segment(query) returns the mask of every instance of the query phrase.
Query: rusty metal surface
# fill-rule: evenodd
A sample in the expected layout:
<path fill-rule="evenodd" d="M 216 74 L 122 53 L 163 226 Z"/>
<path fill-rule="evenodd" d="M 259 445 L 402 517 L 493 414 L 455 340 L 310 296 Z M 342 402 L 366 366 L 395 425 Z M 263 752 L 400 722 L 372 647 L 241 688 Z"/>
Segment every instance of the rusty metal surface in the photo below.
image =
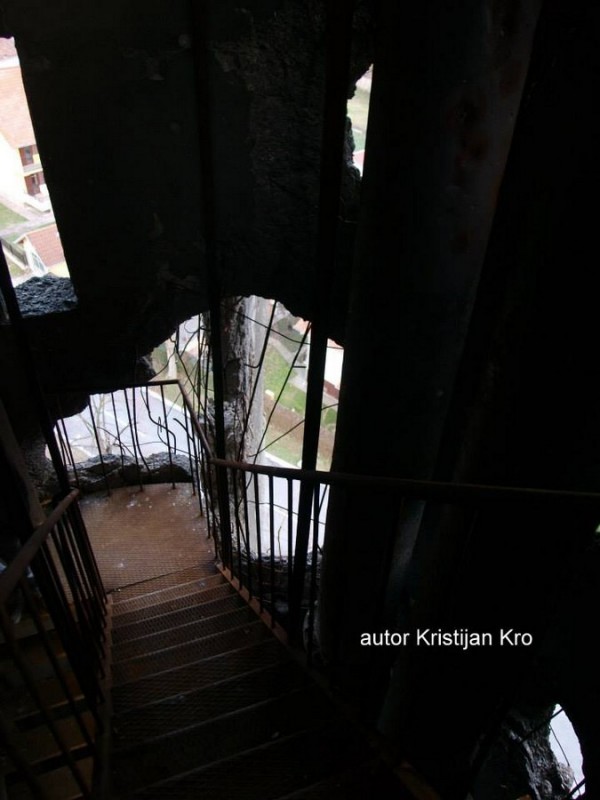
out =
<path fill-rule="evenodd" d="M 169 798 L 187 800 L 192 797 L 209 797 L 213 800 L 230 800 L 234 797 L 244 800 L 273 800 L 300 788 L 324 779 L 334 771 L 344 770 L 350 764 L 367 758 L 367 749 L 364 744 L 345 724 L 334 724 L 315 730 L 311 730 L 295 735 L 273 739 L 270 743 L 253 748 L 242 753 L 198 769 L 183 776 L 158 783 L 135 796 L 147 800 L 163 800 Z"/>
<path fill-rule="evenodd" d="M 181 609 L 122 625 L 113 629 L 112 634 L 113 645 L 123 642 L 129 641 L 167 630 L 232 611 L 245 605 L 241 597 L 235 593 L 222 599 L 218 599 L 195 605 L 187 606 Z"/>
<path fill-rule="evenodd" d="M 180 645 L 208 636 L 220 634 L 230 629 L 256 622 L 256 615 L 248 608 L 241 607 L 216 616 L 195 620 L 171 629 L 154 633 L 149 631 L 148 635 L 131 640 L 123 641 L 113 648 L 113 665 L 129 659 Z"/>
<path fill-rule="evenodd" d="M 113 687 L 112 695 L 114 712 L 119 714 L 143 705 L 184 694 L 235 676 L 264 667 L 289 661 L 290 656 L 276 639 L 269 639 L 259 644 L 245 647 L 238 650 L 212 656 L 187 665 L 183 665 L 157 675 L 151 675 L 141 679 L 135 683 Z"/>
<path fill-rule="evenodd" d="M 152 598 L 137 597 L 115 608 L 114 623 L 116 627 L 149 618 L 203 603 L 225 598 L 232 595 L 235 590 L 220 577 L 207 579 L 173 587 Z"/>
<path fill-rule="evenodd" d="M 179 570 L 175 573 L 169 573 L 134 584 L 117 589 L 112 593 L 113 607 L 113 613 L 120 613 L 124 608 L 122 604 L 127 601 L 137 599 L 143 596 L 145 604 L 151 605 L 151 595 L 157 595 L 158 601 L 162 600 L 159 594 L 165 590 L 191 583 L 198 582 L 202 589 L 217 583 L 222 583 L 221 574 L 215 565 L 202 565 L 190 567 L 184 570 Z"/>
<path fill-rule="evenodd" d="M 123 789 L 130 790 L 159 781 L 234 755 L 259 745 L 265 744 L 303 730 L 317 728 L 332 717 L 333 709 L 326 703 L 320 691 L 314 687 L 298 690 L 270 699 L 268 693 L 259 702 L 252 705 L 245 704 L 239 708 L 195 726 L 187 728 L 115 753 L 114 761 L 118 779 L 113 782 L 118 795 Z"/>
<path fill-rule="evenodd" d="M 181 485 L 173 489 L 170 484 L 147 485 L 142 492 L 135 486 L 115 490 L 110 497 L 100 493 L 83 498 L 81 507 L 107 592 L 116 589 L 187 568 L 192 564 L 211 564 L 214 559 L 212 544 L 206 537 L 205 520 L 199 514 L 197 498 L 192 495 L 190 485 Z"/>
<path fill-rule="evenodd" d="M 194 725 L 262 701 L 267 697 L 273 698 L 306 685 L 307 677 L 293 661 L 258 669 L 213 683 L 206 687 L 174 695 L 118 715 L 114 720 L 113 741 L 116 747 L 126 747 Z"/>
<path fill-rule="evenodd" d="M 118 685 L 138 680 L 146 676 L 155 674 L 198 661 L 220 653 L 237 650 L 239 648 L 258 643 L 270 637 L 271 633 L 261 621 L 257 620 L 243 626 L 181 645 L 127 660 L 114 665 L 113 674 L 113 685 Z"/>

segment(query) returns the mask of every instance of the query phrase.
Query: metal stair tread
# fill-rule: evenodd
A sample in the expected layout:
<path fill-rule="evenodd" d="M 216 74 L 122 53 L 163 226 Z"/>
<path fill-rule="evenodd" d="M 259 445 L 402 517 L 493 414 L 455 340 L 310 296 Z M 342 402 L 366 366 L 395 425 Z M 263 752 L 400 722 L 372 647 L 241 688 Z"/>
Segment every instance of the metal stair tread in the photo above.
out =
<path fill-rule="evenodd" d="M 414 800 L 414 796 L 410 794 L 388 766 L 383 763 L 378 757 L 371 761 L 360 764 L 352 769 L 337 773 L 309 786 L 301 788 L 283 796 L 279 797 L 275 800 L 370 800 L 374 797 L 386 798 L 393 797 L 397 800 Z"/>
<path fill-rule="evenodd" d="M 113 686 L 133 682 L 143 677 L 165 671 L 175 666 L 202 660 L 203 657 L 240 649 L 240 644 L 256 643 L 271 635 L 269 630 L 260 620 L 256 619 L 244 625 L 219 633 L 214 634 L 158 651 L 147 655 L 135 657 L 112 665 Z M 242 637 L 247 637 L 245 643 Z"/>
<path fill-rule="evenodd" d="M 117 629 L 123 626 L 149 618 L 162 615 L 171 611 L 184 609 L 194 602 L 194 597 L 201 603 L 224 598 L 235 594 L 235 591 L 228 582 L 221 582 L 213 586 L 205 588 L 187 588 L 185 592 L 180 591 L 167 598 L 163 598 L 160 603 L 139 604 L 134 608 L 129 608 L 113 616 L 113 627 Z M 173 587 L 178 590 L 182 587 Z M 186 583 L 184 587 L 190 587 Z"/>
<path fill-rule="evenodd" d="M 195 604 L 186 604 L 183 608 L 150 617 L 113 628 L 112 635 L 113 644 L 130 641 L 147 636 L 151 633 L 155 633 L 185 624 L 182 620 L 195 621 L 208 618 L 227 611 L 242 607 L 246 605 L 242 599 L 237 593 L 233 592 L 224 597 Z"/>
<path fill-rule="evenodd" d="M 290 655 L 277 640 L 269 638 L 262 642 L 239 647 L 223 653 L 214 654 L 187 664 L 170 668 L 159 673 L 142 677 L 136 681 L 125 683 L 119 686 L 112 684 L 112 702 L 115 713 L 123 713 L 134 708 L 160 701 L 186 691 L 192 686 L 197 689 L 207 686 L 221 679 L 231 678 L 249 671 L 254 667 L 264 667 L 289 661 Z"/>
<path fill-rule="evenodd" d="M 286 693 L 275 698 L 265 698 L 260 702 L 219 716 L 196 725 L 174 731 L 158 738 L 118 750 L 113 755 L 113 784 L 116 791 L 130 791 L 147 783 L 165 779 L 223 758 L 298 732 L 317 728 L 332 718 L 335 711 L 317 687 L 313 686 Z"/>
<path fill-rule="evenodd" d="M 252 705 L 267 697 L 272 699 L 287 692 L 301 688 L 307 684 L 308 678 L 295 662 L 291 660 L 261 668 L 211 683 L 201 688 L 194 688 L 185 693 L 174 695 L 114 716 L 113 721 L 113 744 L 117 749 L 122 741 L 126 748 L 195 724 L 199 724 L 235 710 Z"/>
<path fill-rule="evenodd" d="M 62 757 L 60 748 L 48 727 L 44 724 L 23 731 L 14 729 L 14 740 L 22 754 L 30 764 L 36 765 Z M 57 730 L 68 748 L 73 753 L 84 750 L 88 747 L 86 743 L 77 721 L 74 717 L 70 716 L 65 718 L 54 720 Z M 88 731 L 93 728 L 93 718 L 90 712 L 83 712 L 82 719 Z"/>
<path fill-rule="evenodd" d="M 315 784 L 351 764 L 371 760 L 372 755 L 362 739 L 348 724 L 338 722 L 277 739 L 166 780 L 161 781 L 134 792 L 121 795 L 119 800 L 153 800 L 184 800 L 204 794 L 212 800 L 229 800 L 234 797 L 244 800 L 273 800 L 306 786 Z"/>
<path fill-rule="evenodd" d="M 152 606 L 168 600 L 195 594 L 200 591 L 204 591 L 228 584 L 221 574 L 204 577 L 189 581 L 177 583 L 165 588 L 137 595 L 128 599 L 118 600 L 113 599 L 113 614 L 117 618 L 124 614 Z"/>
<path fill-rule="evenodd" d="M 77 800 L 82 797 L 81 791 L 68 767 L 61 768 L 37 776 L 39 782 L 43 789 L 45 800 Z M 8 791 L 8 797 L 12 800 L 31 800 L 33 794 L 27 785 L 23 783 L 11 785 Z M 76 762 L 87 785 L 91 787 L 94 764 L 91 757 Z"/>
<path fill-rule="evenodd" d="M 215 634 L 251 621 L 255 620 L 256 616 L 252 610 L 242 606 L 220 614 L 187 622 L 179 626 L 175 626 L 163 631 L 151 632 L 144 636 L 129 640 L 113 643 L 112 650 L 112 664 L 120 663 L 138 655 L 154 652 L 192 640 Z M 219 630 L 215 630 L 218 625 Z"/>
<path fill-rule="evenodd" d="M 113 590 L 111 594 L 116 605 L 143 595 L 170 588 L 174 585 L 191 582 L 198 580 L 217 577 L 222 575 L 212 560 L 205 564 L 192 566 L 126 585 Z"/>

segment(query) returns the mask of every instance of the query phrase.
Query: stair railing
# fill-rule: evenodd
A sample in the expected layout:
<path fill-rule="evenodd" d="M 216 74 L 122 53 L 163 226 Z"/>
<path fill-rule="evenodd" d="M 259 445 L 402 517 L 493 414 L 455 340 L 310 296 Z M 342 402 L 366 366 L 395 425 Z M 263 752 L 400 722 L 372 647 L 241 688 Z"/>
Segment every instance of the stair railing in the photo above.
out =
<path fill-rule="evenodd" d="M 91 788 L 78 763 L 80 757 L 94 754 L 96 737 L 102 730 L 100 706 L 103 701 L 106 611 L 107 598 L 77 502 L 78 490 L 72 490 L 56 507 L 44 522 L 38 527 L 0 577 L 0 628 L 3 638 L 2 648 L 13 692 L 5 700 L 5 708 L 0 717 L 0 743 L 18 776 L 27 783 L 35 799 L 46 797 L 41 776 L 48 764 L 36 762 L 34 753 L 27 752 L 27 730 L 42 725 L 54 741 L 57 755 L 51 757 L 52 766 L 67 766 L 84 799 L 91 797 Z M 61 729 L 59 719 L 65 715 L 74 719 L 81 735 L 77 759 Z M 39 642 L 34 661 L 31 636 L 35 633 Z M 77 681 L 78 688 L 69 677 L 69 665 Z M 54 686 L 51 695 L 46 695 L 44 688 Z"/>

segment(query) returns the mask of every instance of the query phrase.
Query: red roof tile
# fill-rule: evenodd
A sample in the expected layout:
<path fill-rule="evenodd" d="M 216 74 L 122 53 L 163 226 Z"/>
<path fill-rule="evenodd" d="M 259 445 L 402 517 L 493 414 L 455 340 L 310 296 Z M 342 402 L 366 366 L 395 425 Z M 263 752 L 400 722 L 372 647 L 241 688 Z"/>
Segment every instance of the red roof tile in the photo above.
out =
<path fill-rule="evenodd" d="M 33 246 L 46 267 L 50 268 L 60 263 L 65 261 L 65 258 L 57 226 L 54 224 L 49 226 L 29 232 L 21 237 L 18 241 L 22 242 L 26 237 Z"/>

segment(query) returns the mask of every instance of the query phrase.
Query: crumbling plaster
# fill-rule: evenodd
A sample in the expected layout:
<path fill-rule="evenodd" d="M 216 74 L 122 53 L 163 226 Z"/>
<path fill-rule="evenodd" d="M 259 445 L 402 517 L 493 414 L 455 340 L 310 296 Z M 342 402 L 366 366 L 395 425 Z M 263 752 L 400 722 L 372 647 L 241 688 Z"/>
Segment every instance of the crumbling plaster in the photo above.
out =
<path fill-rule="evenodd" d="M 25 314 L 61 310 L 29 321 L 34 346 L 45 354 L 39 365 L 47 386 L 130 380 L 135 360 L 166 338 L 180 321 L 208 308 L 204 201 L 210 202 L 216 218 L 218 276 L 223 296 L 255 294 L 279 299 L 296 313 L 310 319 L 316 291 L 314 261 L 323 85 L 323 3 L 297 3 L 280 1 L 214 4 L 206 31 L 194 30 L 187 2 L 121 3 L 111 0 L 100 8 L 88 3 L 3 0 L 2 34 L 15 36 L 38 143 L 77 300 L 77 308 L 65 308 L 56 280 L 46 279 L 19 289 Z M 345 175 L 337 300 L 330 316 L 331 334 L 341 339 L 346 311 L 346 288 L 359 187 L 358 173 L 348 162 Z M 366 2 L 357 17 L 356 45 L 351 78 L 357 80 L 369 65 L 370 18 Z M 199 129 L 209 124 L 211 153 L 215 165 L 214 196 L 203 198 Z M 193 50 L 206 35 L 209 45 L 208 67 L 198 76 Z M 210 109 L 197 107 L 196 81 L 210 81 Z"/>

